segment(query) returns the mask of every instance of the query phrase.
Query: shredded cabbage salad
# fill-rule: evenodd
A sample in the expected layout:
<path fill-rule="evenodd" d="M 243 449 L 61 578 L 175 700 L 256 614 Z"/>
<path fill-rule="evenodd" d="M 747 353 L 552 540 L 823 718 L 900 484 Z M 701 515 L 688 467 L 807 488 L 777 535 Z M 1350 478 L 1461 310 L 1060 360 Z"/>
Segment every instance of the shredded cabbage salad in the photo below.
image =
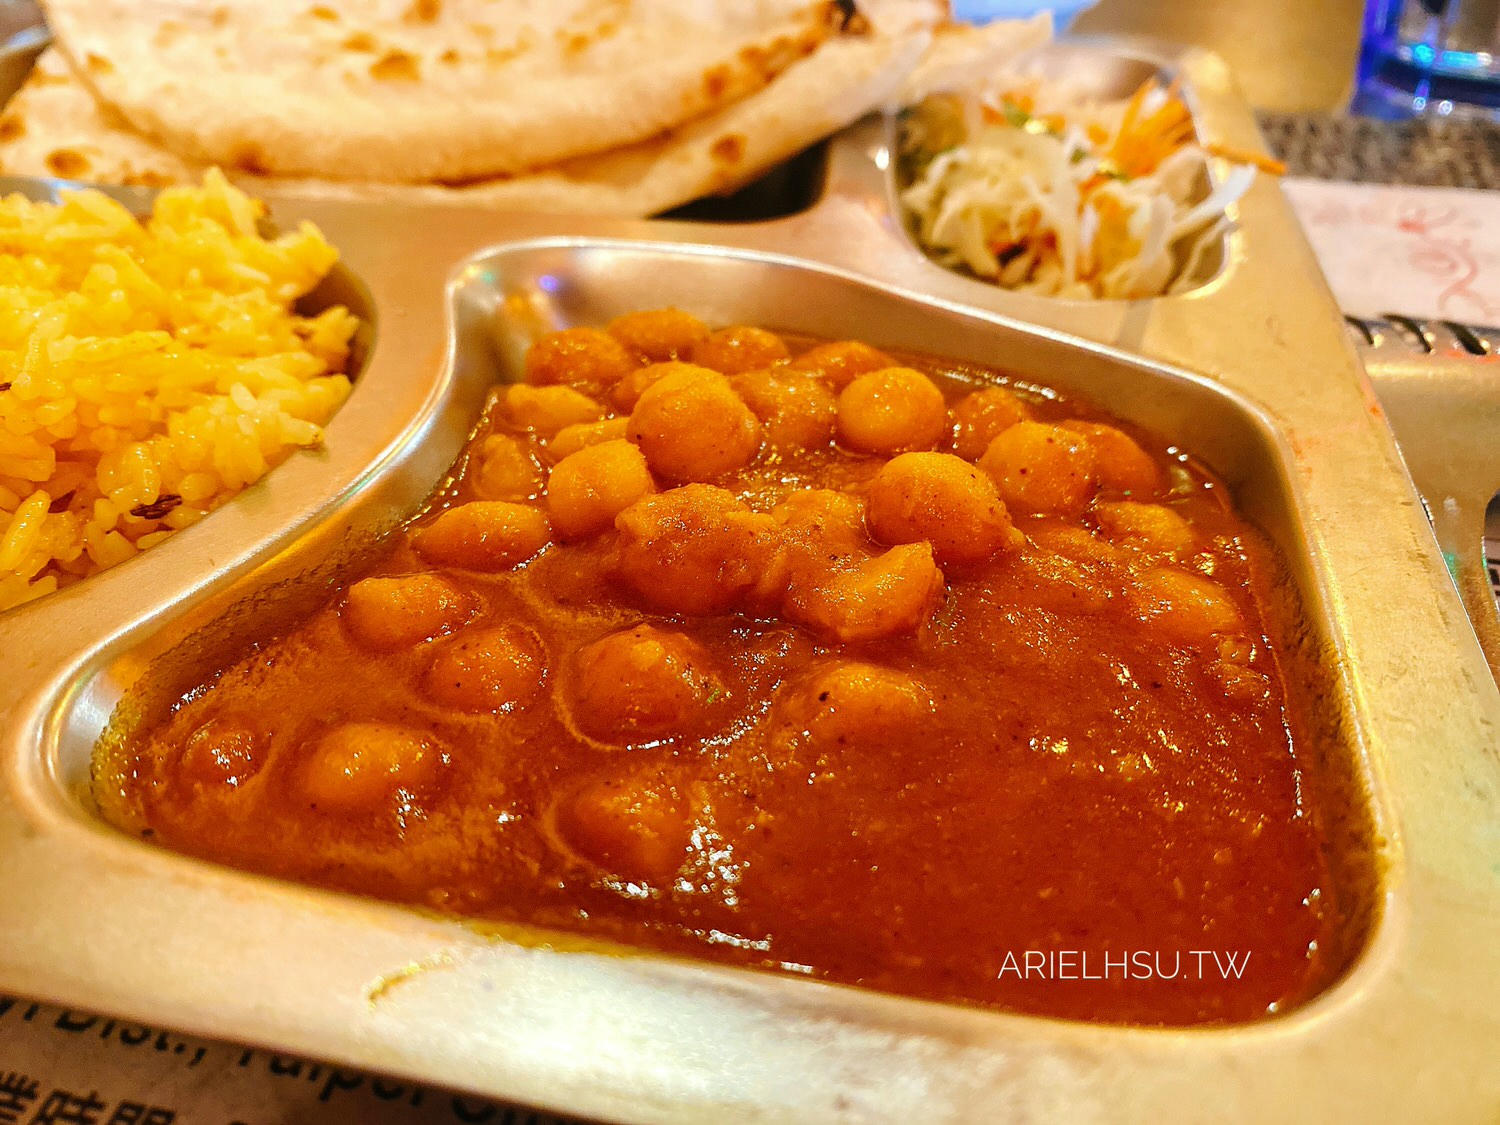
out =
<path fill-rule="evenodd" d="M 1261 155 L 1199 145 L 1189 111 L 1176 90 L 1148 80 L 1126 101 L 1102 102 L 1080 99 L 1062 86 L 1032 82 L 962 94 L 934 95 L 909 113 L 903 125 L 903 153 L 914 175 L 901 195 L 921 244 L 939 263 L 967 270 L 1009 289 L 1065 298 L 1141 298 L 1183 291 L 1202 282 L 1215 266 L 1218 238 L 1230 223 L 1225 211 L 1246 192 L 1258 167 L 1279 174 L 1281 166 Z M 1208 162 L 1216 155 L 1229 161 L 1227 174 L 1215 181 Z"/>

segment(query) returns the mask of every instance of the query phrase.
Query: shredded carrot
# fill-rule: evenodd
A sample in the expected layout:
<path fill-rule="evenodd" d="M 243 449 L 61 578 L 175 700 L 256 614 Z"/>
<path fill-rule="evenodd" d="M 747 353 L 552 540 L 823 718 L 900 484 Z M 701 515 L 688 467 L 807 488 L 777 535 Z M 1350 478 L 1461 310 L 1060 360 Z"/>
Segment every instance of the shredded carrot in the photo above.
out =
<path fill-rule="evenodd" d="M 1194 130 L 1191 116 L 1185 104 L 1177 94 L 1176 82 L 1167 88 L 1165 101 L 1144 119 L 1141 115 L 1146 98 L 1160 88 L 1154 79 L 1149 79 L 1137 88 L 1127 105 L 1120 128 L 1106 155 L 1122 174 L 1133 177 L 1150 174 L 1172 153 L 1192 142 Z"/>
<path fill-rule="evenodd" d="M 1176 79 L 1166 88 L 1163 103 L 1150 113 L 1143 115 L 1146 100 L 1161 87 L 1154 77 L 1143 82 L 1128 99 L 1117 131 L 1112 140 L 1103 126 L 1090 122 L 1086 129 L 1087 139 L 1101 150 L 1100 156 L 1111 171 L 1093 178 L 1084 187 L 1085 194 L 1114 175 L 1133 178 L 1151 174 L 1176 151 L 1195 142 L 1195 128 L 1190 111 L 1180 95 Z M 1062 114 L 1036 115 L 1036 97 L 1034 91 L 1021 90 L 1004 93 L 1000 107 L 985 103 L 982 117 L 991 124 L 1008 121 L 1007 111 L 1019 111 L 1058 135 L 1065 131 L 1067 123 Z M 1286 169 L 1282 162 L 1262 153 L 1221 144 L 1203 144 L 1204 152 L 1238 163 L 1248 164 L 1273 175 L 1283 175 Z"/>
<path fill-rule="evenodd" d="M 1280 176 L 1285 174 L 1287 169 L 1285 163 L 1268 155 L 1227 145 L 1211 143 L 1203 146 L 1205 151 L 1212 155 L 1237 163 L 1253 165 L 1258 169 L 1272 175 Z"/>

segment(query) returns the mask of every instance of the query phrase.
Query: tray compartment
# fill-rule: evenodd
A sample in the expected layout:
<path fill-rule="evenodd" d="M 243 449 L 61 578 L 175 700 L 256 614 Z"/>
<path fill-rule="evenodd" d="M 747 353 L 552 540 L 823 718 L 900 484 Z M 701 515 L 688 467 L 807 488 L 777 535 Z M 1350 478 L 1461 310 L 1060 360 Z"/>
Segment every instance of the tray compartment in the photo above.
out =
<path fill-rule="evenodd" d="M 1059 40 L 1029 53 L 1013 67 L 1017 77 L 1034 77 L 1050 82 L 1062 82 L 1082 99 L 1109 101 L 1127 99 L 1142 83 L 1153 79 L 1164 89 L 1176 84 L 1193 117 L 1198 141 L 1205 141 L 1191 81 L 1167 60 L 1154 56 L 1150 51 L 1085 38 Z M 971 285 L 992 292 L 1010 292 L 961 268 L 946 266 L 931 257 L 916 237 L 913 220 L 900 195 L 912 183 L 911 168 L 902 147 L 900 113 L 887 114 L 878 126 L 886 155 L 866 176 L 883 178 L 884 201 L 908 250 Z M 1229 262 L 1231 231 L 1223 231 L 1207 247 L 1190 284 L 1173 297 L 1187 295 L 1212 283 Z M 1078 305 L 1119 304 L 1117 299 L 1066 298 L 1035 295 L 1038 300 Z M 1197 183 L 1194 198 L 1205 198 L 1218 180 L 1210 173 Z M 975 296 L 976 304 L 989 304 L 987 298 Z"/>
<path fill-rule="evenodd" d="M 1328 618 L 1322 609 L 1297 498 L 1278 435 L 1254 407 L 1200 378 L 1041 330 L 972 315 L 907 297 L 804 263 L 757 253 L 607 240 L 550 239 L 500 246 L 465 263 L 451 284 L 451 376 L 400 457 L 365 487 L 342 498 L 335 512 L 244 578 L 221 584 L 208 600 L 170 621 L 142 623 L 114 643 L 91 650 L 55 685 L 40 766 L 52 799 L 71 818 L 95 822 L 88 786 L 96 751 L 163 713 L 210 668 L 231 663 L 253 641 L 282 631 L 323 600 L 342 577 L 357 570 L 392 524 L 418 507 L 460 450 L 489 385 L 518 378 L 525 349 L 540 333 L 575 324 L 597 324 L 632 309 L 676 304 L 713 322 L 766 324 L 790 332 L 834 338 L 855 336 L 879 346 L 990 366 L 1084 399 L 1192 451 L 1231 486 L 1242 510 L 1273 539 L 1287 564 L 1277 619 L 1299 624 L 1279 640 L 1301 758 L 1321 817 L 1333 912 L 1340 922 L 1335 960 L 1346 968 L 1356 961 L 1378 921 L 1380 890 L 1366 777 L 1361 771 L 1336 667 Z M 118 834 L 110 846 L 135 852 L 135 862 L 158 866 L 200 865 Z M 287 886 L 234 871 L 228 879 L 258 881 L 269 895 L 285 894 Z M 343 896 L 302 890 L 333 902 Z M 540 930 L 525 940 L 549 940 Z"/>
<path fill-rule="evenodd" d="M 287 490 L 296 493 L 296 483 L 281 484 L 296 476 L 292 466 L 304 463 L 309 451 L 293 450 L 262 477 L 208 513 L 199 523 L 177 532 L 165 542 L 55 593 L 15 608 L 4 615 L 7 621 L 29 622 L 47 619 L 48 611 L 69 590 L 69 597 L 87 596 L 87 591 L 115 571 L 133 575 L 147 572 L 155 562 L 169 557 L 162 552 L 182 550 L 174 544 L 184 539 L 192 543 L 212 540 L 214 526 L 223 521 L 216 519 L 225 509 L 262 508 L 268 496 Z M 338 417 L 355 402 L 363 409 L 365 384 L 362 378 L 374 347 L 378 325 L 375 299 L 368 285 L 340 258 L 315 288 L 303 295 L 293 306 L 299 315 L 312 316 L 340 304 L 359 320 L 349 344 L 345 371 L 353 386 L 347 399 L 323 428 L 338 433 L 344 430 Z M 0 176 L 0 196 L 19 194 L 32 201 L 59 204 L 65 191 L 96 190 L 118 201 L 138 217 L 149 216 L 156 191 L 132 187 L 104 187 L 79 182 Z M 268 237 L 277 231 L 274 216 L 267 216 L 260 225 Z"/>

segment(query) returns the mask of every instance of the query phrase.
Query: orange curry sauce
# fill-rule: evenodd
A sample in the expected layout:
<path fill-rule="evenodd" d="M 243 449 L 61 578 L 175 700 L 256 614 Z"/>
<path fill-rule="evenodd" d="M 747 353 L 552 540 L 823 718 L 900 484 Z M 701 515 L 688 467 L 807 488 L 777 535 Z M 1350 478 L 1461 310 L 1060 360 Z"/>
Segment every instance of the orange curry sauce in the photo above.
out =
<path fill-rule="evenodd" d="M 1188 458 L 1073 402 L 1026 386 L 971 395 L 1004 379 L 906 357 L 923 375 L 863 345 L 794 343 L 751 329 L 708 330 L 687 314 L 661 310 L 542 339 L 527 358 L 528 386 L 498 389 L 451 481 L 355 584 L 289 634 L 257 643 L 98 768 L 101 802 L 121 824 L 168 847 L 256 871 L 483 919 L 524 922 L 624 943 L 923 997 L 1103 1021 L 1174 1024 L 1254 1019 L 1309 997 L 1334 973 L 1317 809 L 1308 807 L 1264 612 L 1274 563 L 1259 536 L 1230 510 L 1224 490 Z"/>

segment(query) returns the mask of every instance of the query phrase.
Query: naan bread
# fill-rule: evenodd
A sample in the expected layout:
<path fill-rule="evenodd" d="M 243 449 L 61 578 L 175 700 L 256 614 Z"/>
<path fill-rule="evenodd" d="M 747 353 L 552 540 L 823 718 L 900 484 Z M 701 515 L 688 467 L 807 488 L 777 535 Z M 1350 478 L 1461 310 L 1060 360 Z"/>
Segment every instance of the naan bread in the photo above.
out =
<path fill-rule="evenodd" d="M 541 172 L 461 186 L 365 183 L 230 174 L 250 190 L 328 198 L 476 205 L 501 209 L 634 217 L 654 214 L 703 195 L 730 190 L 873 109 L 917 100 L 932 89 L 944 87 L 952 72 L 999 67 L 1049 38 L 1047 18 L 977 27 L 944 27 L 934 34 L 911 23 L 897 23 L 899 14 L 877 3 L 870 11 L 903 28 L 901 35 L 870 34 L 832 39 L 763 89 L 666 136 L 603 154 L 571 160 Z M 206 166 L 180 157 L 138 134 L 100 107 L 55 51 L 48 51 L 0 120 L 0 172 L 152 186 L 199 179 Z"/>
<path fill-rule="evenodd" d="M 187 159 L 267 175 L 392 182 L 455 182 L 510 174 L 642 141 L 733 103 L 767 84 L 829 40 L 845 34 L 846 11 L 831 0 L 208 0 L 46 0 L 45 11 L 62 49 L 99 101 L 134 129 Z"/>
<path fill-rule="evenodd" d="M 138 134 L 98 105 L 90 91 L 79 81 L 55 47 L 43 51 L 26 80 L 0 115 L 0 173 L 154 187 L 199 180 L 203 167 L 176 156 L 161 145 Z"/>

